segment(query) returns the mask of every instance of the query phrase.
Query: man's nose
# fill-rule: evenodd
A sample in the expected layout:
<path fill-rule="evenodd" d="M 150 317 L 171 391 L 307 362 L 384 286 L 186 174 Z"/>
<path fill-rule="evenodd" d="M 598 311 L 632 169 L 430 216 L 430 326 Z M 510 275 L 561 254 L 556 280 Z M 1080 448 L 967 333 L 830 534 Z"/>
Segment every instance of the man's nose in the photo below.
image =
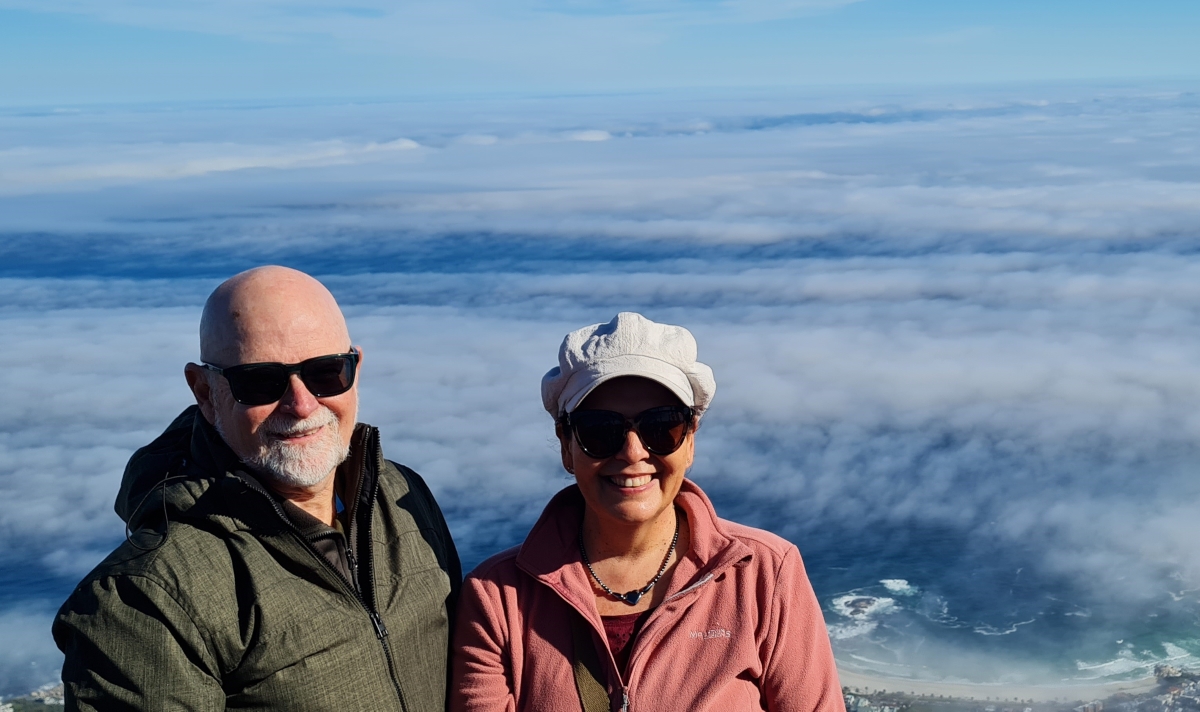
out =
<path fill-rule="evenodd" d="M 299 419 L 306 419 L 320 407 L 319 401 L 306 387 L 298 374 L 291 374 L 289 387 L 280 400 L 278 405 Z"/>

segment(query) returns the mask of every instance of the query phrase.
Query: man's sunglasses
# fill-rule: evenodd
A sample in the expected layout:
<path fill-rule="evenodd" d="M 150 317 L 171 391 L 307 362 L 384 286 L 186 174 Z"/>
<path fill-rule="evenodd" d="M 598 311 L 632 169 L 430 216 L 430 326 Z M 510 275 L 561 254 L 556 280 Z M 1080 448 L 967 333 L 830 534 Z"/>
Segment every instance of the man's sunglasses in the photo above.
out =
<path fill-rule="evenodd" d="M 239 403 L 250 406 L 266 405 L 280 400 L 289 388 L 291 374 L 298 374 L 304 385 L 313 396 L 319 398 L 336 396 L 348 391 L 354 384 L 356 369 L 360 356 L 358 351 L 347 353 L 315 357 L 295 364 L 271 362 L 244 364 L 223 368 L 206 363 L 201 364 L 207 369 L 222 375 L 228 383 L 234 399 Z"/>
<path fill-rule="evenodd" d="M 624 447 L 627 431 L 635 431 L 645 448 L 653 454 L 664 456 L 675 452 L 682 444 L 694 421 L 695 412 L 693 408 L 678 405 L 651 408 L 630 419 L 617 412 L 602 410 L 579 410 L 563 415 L 559 422 L 565 433 L 573 432 L 576 441 L 585 454 L 594 459 L 604 459 L 615 455 Z"/>

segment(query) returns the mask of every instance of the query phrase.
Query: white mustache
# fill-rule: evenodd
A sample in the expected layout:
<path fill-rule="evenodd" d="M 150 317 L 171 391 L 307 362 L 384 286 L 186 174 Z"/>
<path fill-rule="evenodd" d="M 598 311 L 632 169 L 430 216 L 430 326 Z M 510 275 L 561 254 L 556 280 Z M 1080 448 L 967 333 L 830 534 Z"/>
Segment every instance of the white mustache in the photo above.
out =
<path fill-rule="evenodd" d="M 261 427 L 264 434 L 269 436 L 284 437 L 296 435 L 317 429 L 329 425 L 335 424 L 337 419 L 333 412 L 325 406 L 305 420 L 296 421 L 282 414 L 274 414 L 265 421 Z"/>

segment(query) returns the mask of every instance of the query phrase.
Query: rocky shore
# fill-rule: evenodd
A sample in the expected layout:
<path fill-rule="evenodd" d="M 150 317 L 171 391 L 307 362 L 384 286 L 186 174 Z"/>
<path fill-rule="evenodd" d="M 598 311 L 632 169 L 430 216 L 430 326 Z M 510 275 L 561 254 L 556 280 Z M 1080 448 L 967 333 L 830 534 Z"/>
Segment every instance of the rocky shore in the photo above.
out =
<path fill-rule="evenodd" d="M 43 686 L 27 695 L 0 701 L 0 712 L 28 712 L 32 710 L 45 710 L 46 706 L 64 706 L 64 689 L 62 683 Z"/>
<path fill-rule="evenodd" d="M 1200 672 L 1189 672 L 1161 664 L 1154 671 L 1154 677 L 1136 681 L 1090 686 L 1071 686 L 1013 687 L 932 683 L 880 679 L 849 673 L 842 673 L 843 691 L 847 712 L 1200 712 Z M 27 712 L 65 703 L 62 683 L 43 687 L 27 695 L 0 702 L 0 712 Z M 1039 690 L 1040 694 L 1027 694 L 1032 690 Z"/>
<path fill-rule="evenodd" d="M 854 674 L 842 674 L 843 690 L 847 712 L 1200 712 L 1200 673 L 1183 671 L 1170 666 L 1159 665 L 1153 677 L 1131 682 L 1089 686 L 1018 687 L 929 683 L 877 679 Z"/>

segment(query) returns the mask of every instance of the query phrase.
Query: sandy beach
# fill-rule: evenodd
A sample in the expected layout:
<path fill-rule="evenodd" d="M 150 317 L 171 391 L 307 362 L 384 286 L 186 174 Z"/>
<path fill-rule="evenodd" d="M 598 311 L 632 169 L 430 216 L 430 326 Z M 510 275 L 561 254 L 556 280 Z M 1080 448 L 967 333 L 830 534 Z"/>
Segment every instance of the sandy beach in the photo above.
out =
<path fill-rule="evenodd" d="M 1030 700 L 1043 702 L 1052 701 L 1087 701 L 1100 700 L 1121 692 L 1136 694 L 1150 692 L 1158 684 L 1154 676 L 1132 681 L 1088 684 L 1031 685 L 953 683 L 886 678 L 840 670 L 839 675 L 842 686 L 867 691 L 894 691 L 917 695 L 944 696 L 959 698 L 985 700 Z"/>

